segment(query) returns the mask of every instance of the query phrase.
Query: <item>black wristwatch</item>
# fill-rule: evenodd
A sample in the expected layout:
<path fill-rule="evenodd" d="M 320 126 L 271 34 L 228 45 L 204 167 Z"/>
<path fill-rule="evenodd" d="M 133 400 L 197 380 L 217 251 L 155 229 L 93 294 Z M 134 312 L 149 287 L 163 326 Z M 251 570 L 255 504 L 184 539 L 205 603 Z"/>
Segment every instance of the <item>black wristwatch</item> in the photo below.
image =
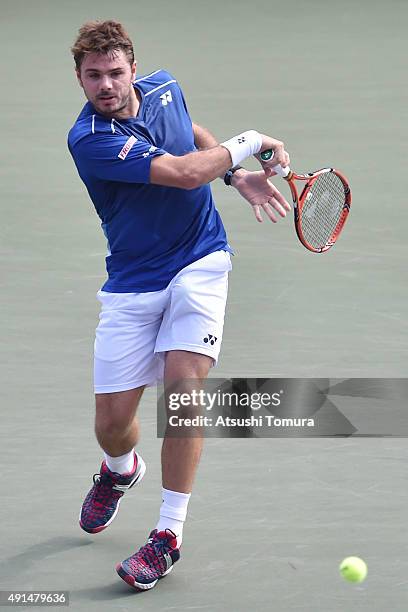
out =
<path fill-rule="evenodd" d="M 224 176 L 224 181 L 225 185 L 230 186 L 231 186 L 231 182 L 233 174 L 238 170 L 243 168 L 242 166 L 238 165 L 236 165 L 228 170 Z"/>

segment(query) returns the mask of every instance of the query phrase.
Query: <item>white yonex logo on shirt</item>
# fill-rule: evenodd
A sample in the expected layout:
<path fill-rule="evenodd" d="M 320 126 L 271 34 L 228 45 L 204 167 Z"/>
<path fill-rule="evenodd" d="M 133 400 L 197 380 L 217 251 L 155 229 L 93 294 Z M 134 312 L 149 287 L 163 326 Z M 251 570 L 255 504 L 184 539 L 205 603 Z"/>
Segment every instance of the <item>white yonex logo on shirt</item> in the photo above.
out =
<path fill-rule="evenodd" d="M 137 140 L 138 139 L 134 136 L 130 136 L 118 155 L 118 158 L 124 160 L 133 146 Z"/>
<path fill-rule="evenodd" d="M 170 89 L 160 96 L 160 98 L 162 101 L 162 105 L 166 106 L 168 103 L 173 101 L 172 99 L 172 95 Z"/>
<path fill-rule="evenodd" d="M 149 156 L 149 154 L 157 150 L 157 147 L 153 146 L 150 146 L 148 151 L 144 153 L 143 152 L 143 157 L 145 158 Z"/>

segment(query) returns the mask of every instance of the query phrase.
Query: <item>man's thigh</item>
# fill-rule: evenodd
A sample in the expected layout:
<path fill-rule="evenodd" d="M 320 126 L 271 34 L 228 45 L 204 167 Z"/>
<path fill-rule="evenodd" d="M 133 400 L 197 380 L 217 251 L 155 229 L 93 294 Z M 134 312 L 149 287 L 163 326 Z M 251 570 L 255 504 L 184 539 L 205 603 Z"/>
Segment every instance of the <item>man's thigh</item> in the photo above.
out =
<path fill-rule="evenodd" d="M 94 385 L 96 394 L 113 394 L 155 384 L 162 370 L 162 359 L 153 352 L 168 297 L 166 290 L 157 292 L 129 294 L 98 292 L 98 297 L 102 305 L 99 324 L 96 330 L 94 353 Z"/>
<path fill-rule="evenodd" d="M 166 353 L 164 371 L 164 386 L 173 385 L 179 382 L 183 384 L 186 380 L 195 379 L 201 380 L 206 378 L 213 363 L 213 359 L 206 355 L 185 351 L 173 350 Z"/>

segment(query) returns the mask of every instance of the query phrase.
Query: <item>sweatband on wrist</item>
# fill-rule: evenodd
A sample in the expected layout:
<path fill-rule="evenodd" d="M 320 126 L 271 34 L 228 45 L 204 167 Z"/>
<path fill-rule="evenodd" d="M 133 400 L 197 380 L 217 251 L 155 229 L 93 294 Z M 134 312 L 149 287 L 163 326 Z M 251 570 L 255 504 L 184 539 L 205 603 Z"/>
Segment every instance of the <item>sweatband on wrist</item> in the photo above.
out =
<path fill-rule="evenodd" d="M 233 166 L 237 165 L 248 157 L 249 157 L 259 152 L 262 146 L 262 137 L 256 130 L 249 130 L 238 135 L 224 142 L 220 143 L 220 145 L 226 148 L 229 152 L 231 156 Z"/>

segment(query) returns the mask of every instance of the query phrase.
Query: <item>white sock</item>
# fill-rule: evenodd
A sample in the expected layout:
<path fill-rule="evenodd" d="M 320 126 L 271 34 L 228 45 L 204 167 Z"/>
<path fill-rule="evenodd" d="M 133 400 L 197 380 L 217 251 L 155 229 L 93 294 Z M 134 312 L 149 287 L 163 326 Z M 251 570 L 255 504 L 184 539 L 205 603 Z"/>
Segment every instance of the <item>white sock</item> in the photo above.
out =
<path fill-rule="evenodd" d="M 123 475 L 133 471 L 135 464 L 135 452 L 132 448 L 132 450 L 122 456 L 114 457 L 109 456 L 107 453 L 104 453 L 105 461 L 107 466 L 110 471 Z"/>
<path fill-rule="evenodd" d="M 179 548 L 182 541 L 183 526 L 187 515 L 187 509 L 191 494 L 176 492 L 162 488 L 162 504 L 160 510 L 160 514 L 159 521 L 156 527 L 157 531 L 163 531 L 166 529 L 170 529 L 177 537 L 177 544 Z"/>

